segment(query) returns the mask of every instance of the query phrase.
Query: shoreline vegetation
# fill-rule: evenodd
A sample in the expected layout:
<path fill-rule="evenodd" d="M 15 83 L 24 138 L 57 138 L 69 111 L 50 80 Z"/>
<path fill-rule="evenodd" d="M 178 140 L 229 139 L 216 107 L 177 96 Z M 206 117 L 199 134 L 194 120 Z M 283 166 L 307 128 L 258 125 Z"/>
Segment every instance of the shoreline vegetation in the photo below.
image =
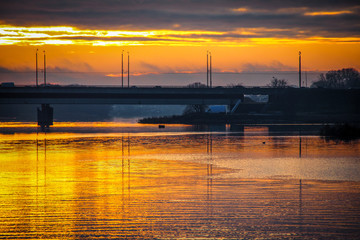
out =
<path fill-rule="evenodd" d="M 165 127 L 165 124 L 179 124 L 202 125 L 219 125 L 232 124 L 236 125 L 257 124 L 263 125 L 280 124 L 319 124 L 323 125 L 317 130 L 322 138 L 328 139 L 348 141 L 360 139 L 360 115 L 356 114 L 348 115 L 350 114 L 330 115 L 309 115 L 305 114 L 293 116 L 264 114 L 229 114 L 219 113 L 215 114 L 205 113 L 191 113 L 189 114 L 168 116 L 162 117 L 153 117 L 140 119 L 138 122 L 142 124 L 158 124 L 161 126 Z"/>
<path fill-rule="evenodd" d="M 320 129 L 320 135 L 326 138 L 331 139 L 335 139 L 347 141 L 352 140 L 359 139 L 360 137 L 360 125 L 351 124 L 347 123 L 343 123 L 345 124 L 326 125 Z"/>
<path fill-rule="evenodd" d="M 143 118 L 138 121 L 138 123 L 145 124 L 313 124 L 328 124 L 345 123 L 360 124 L 360 114 L 315 114 L 303 113 L 294 115 L 290 115 L 278 113 L 272 114 L 261 113 L 245 114 L 208 113 L 188 113 L 188 114 L 157 117 L 153 117 Z"/>
<path fill-rule="evenodd" d="M 222 112 L 213 112 L 208 105 L 188 105 L 182 115 L 144 118 L 137 122 L 144 124 L 187 124 L 196 125 L 227 124 L 243 125 L 248 124 L 320 124 L 324 126 L 320 131 L 320 135 L 343 139 L 352 139 L 360 137 L 360 75 L 358 71 L 351 68 L 334 71 L 329 71 L 328 73 L 320 75 L 319 80 L 313 83 L 311 88 L 303 89 L 296 89 L 289 87 L 286 79 L 278 79 L 274 77 L 268 86 L 279 90 L 265 95 L 248 95 L 244 94 L 238 98 L 242 101 L 233 106 L 227 106 L 231 113 L 222 110 Z M 199 83 L 188 87 L 204 87 Z"/>

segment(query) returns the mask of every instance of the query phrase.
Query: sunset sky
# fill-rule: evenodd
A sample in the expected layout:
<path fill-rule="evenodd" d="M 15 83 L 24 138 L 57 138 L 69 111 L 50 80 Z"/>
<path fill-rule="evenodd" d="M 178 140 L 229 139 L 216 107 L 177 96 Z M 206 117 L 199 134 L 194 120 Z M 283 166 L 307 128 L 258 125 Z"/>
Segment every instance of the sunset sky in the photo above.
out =
<path fill-rule="evenodd" d="M 160 84 L 164 80 L 161 74 L 183 74 L 196 73 L 202 80 L 206 70 L 206 51 L 211 51 L 213 58 L 213 71 L 221 78 L 220 73 L 269 72 L 298 71 L 298 52 L 302 51 L 303 71 L 325 71 L 350 67 L 360 70 L 360 3 L 356 1 L 283 1 L 279 0 L 253 1 L 180 0 L 176 1 L 156 0 L 131 0 L 125 1 L 105 0 L 101 1 L 89 0 L 74 1 L 70 0 L 57 1 L 35 0 L 31 1 L 17 0 L 0 2 L 0 82 L 11 81 L 23 84 L 34 83 L 34 77 L 36 48 L 39 55 L 39 68 L 42 68 L 44 49 L 46 53 L 49 81 L 61 84 L 113 84 L 118 81 L 121 70 L 121 54 L 124 50 L 124 71 L 127 72 L 127 52 L 129 52 L 131 65 L 130 70 L 132 79 L 136 79 L 138 84 L 158 78 Z M 92 78 L 82 74 L 92 74 Z M 16 73 L 29 73 L 22 76 Z"/>

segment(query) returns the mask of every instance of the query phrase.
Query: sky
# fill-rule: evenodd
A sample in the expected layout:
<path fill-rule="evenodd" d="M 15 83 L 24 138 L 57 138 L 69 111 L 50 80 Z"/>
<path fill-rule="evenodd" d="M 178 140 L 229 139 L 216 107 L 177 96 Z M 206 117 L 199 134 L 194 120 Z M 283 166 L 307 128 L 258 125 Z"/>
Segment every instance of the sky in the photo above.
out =
<path fill-rule="evenodd" d="M 221 0 L 130 0 L 126 1 L 104 0 L 64 0 L 60 1 L 42 0 L 4 0 L 0 4 L 0 82 L 12 81 L 18 84 L 35 84 L 36 53 L 37 53 L 41 79 L 45 51 L 48 82 L 55 84 L 82 84 L 115 85 L 120 83 L 123 56 L 124 81 L 127 85 L 127 60 L 129 54 L 131 83 L 135 85 L 184 85 L 195 81 L 206 82 L 206 61 L 207 51 L 211 52 L 215 85 L 237 84 L 252 85 L 266 85 L 272 77 L 289 78 L 291 83 L 296 84 L 299 50 L 302 54 L 302 70 L 309 72 L 312 81 L 316 79 L 316 74 L 310 72 L 322 72 L 350 67 L 360 70 L 360 2 L 343 0 L 292 1 L 276 0 L 261 1 Z M 282 73 L 294 73 L 290 77 Z M 257 77 L 250 77 L 258 73 Z"/>

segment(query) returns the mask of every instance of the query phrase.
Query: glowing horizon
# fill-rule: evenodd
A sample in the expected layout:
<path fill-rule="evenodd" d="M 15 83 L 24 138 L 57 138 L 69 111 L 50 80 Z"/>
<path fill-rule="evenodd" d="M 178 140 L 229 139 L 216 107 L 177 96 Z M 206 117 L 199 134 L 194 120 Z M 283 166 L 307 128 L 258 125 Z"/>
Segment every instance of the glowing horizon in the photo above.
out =
<path fill-rule="evenodd" d="M 207 46 L 210 44 L 216 44 L 219 46 L 237 47 L 242 46 L 252 46 L 260 44 L 277 44 L 281 43 L 294 44 L 301 44 L 325 42 L 347 43 L 348 42 L 360 42 L 360 37 L 334 37 L 312 36 L 305 37 L 301 36 L 293 38 L 281 36 L 277 37 L 268 37 L 265 33 L 272 32 L 277 32 L 279 33 L 290 30 L 286 29 L 243 28 L 233 31 L 226 32 L 214 31 L 192 31 L 166 30 L 160 29 L 139 31 L 127 30 L 100 30 L 81 29 L 70 26 L 42 26 L 26 27 L 20 26 L 0 25 L 0 45 L 19 45 L 24 46 L 28 45 L 32 46 L 53 45 L 79 45 L 102 46 L 137 46 L 141 45 L 156 46 Z M 299 36 L 304 32 L 299 31 Z"/>

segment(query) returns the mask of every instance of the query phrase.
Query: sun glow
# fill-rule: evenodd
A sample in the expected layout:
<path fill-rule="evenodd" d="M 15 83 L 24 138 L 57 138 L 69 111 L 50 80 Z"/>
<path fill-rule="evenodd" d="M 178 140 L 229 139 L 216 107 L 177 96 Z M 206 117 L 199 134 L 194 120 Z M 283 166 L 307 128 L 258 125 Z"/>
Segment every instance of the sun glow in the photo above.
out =
<path fill-rule="evenodd" d="M 52 27 L 19 27 L 4 25 L 0 25 L 0 45 L 26 45 L 30 46 L 45 45 L 76 45 L 99 46 L 208 46 L 214 44 L 218 46 L 247 46 L 255 44 L 269 44 L 282 42 L 293 43 L 299 43 L 314 42 L 314 38 L 301 38 L 281 36 L 282 32 L 290 31 L 285 29 L 249 28 L 243 28 L 232 31 L 192 31 L 170 30 L 148 30 L 144 31 L 116 30 L 98 30 L 80 29 L 73 27 L 66 26 Z M 275 38 L 269 38 L 267 34 L 277 32 L 279 36 Z M 343 42 L 341 38 L 336 38 L 338 42 Z M 359 41 L 359 38 L 353 38 L 354 41 Z M 326 42 L 326 37 L 321 39 Z M 301 36 L 301 30 L 297 33 Z M 332 43 L 335 38 L 331 38 Z"/>
<path fill-rule="evenodd" d="M 163 30 L 139 31 L 98 30 L 82 30 L 72 27 L 68 27 L 64 26 L 60 27 L 17 27 L 5 25 L 0 25 L 0 44 L 3 45 L 24 44 L 29 45 L 68 45 L 75 44 L 82 45 L 105 46 L 144 45 L 179 45 L 179 43 L 187 45 L 186 42 L 207 42 L 210 35 L 214 36 L 215 35 L 220 36 L 226 33 L 222 32 L 206 31 L 185 31 Z M 199 38 L 199 36 L 206 36 L 203 38 Z"/>

